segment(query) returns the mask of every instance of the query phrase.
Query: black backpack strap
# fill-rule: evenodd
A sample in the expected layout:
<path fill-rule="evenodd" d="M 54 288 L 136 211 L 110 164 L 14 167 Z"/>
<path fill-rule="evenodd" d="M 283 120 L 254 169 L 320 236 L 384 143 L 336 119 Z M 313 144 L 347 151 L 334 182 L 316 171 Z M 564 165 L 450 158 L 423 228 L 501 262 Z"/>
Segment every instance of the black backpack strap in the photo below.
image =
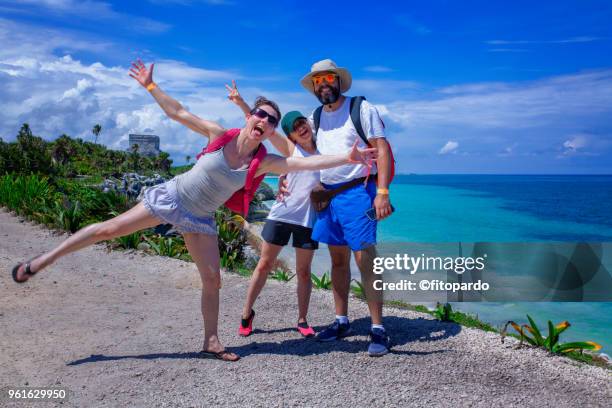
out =
<path fill-rule="evenodd" d="M 320 126 L 321 113 L 322 113 L 323 106 L 318 106 L 320 107 L 316 108 L 313 114 L 314 126 L 314 136 L 316 137 L 318 130 Z"/>
<path fill-rule="evenodd" d="M 350 104 L 350 116 L 354 126 L 358 134 L 366 145 L 371 146 L 365 134 L 361 121 L 361 107 L 362 103 L 366 98 L 362 96 L 351 97 Z"/>

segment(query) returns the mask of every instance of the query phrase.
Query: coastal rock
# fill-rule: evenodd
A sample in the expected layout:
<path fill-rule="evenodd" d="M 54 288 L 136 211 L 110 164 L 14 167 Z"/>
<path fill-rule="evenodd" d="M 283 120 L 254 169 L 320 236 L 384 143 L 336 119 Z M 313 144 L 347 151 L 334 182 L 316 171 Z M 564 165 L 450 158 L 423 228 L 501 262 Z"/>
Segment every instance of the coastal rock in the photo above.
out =
<path fill-rule="evenodd" d="M 269 185 L 264 182 L 262 182 L 256 191 L 254 198 L 259 201 L 264 201 L 273 200 L 275 199 L 275 195 L 273 190 Z"/>
<path fill-rule="evenodd" d="M 104 192 L 108 192 L 112 191 L 126 195 L 132 199 L 141 200 L 145 188 L 163 183 L 167 180 L 160 175 L 156 173 L 149 177 L 135 173 L 125 173 L 119 178 L 109 178 L 104 180 L 101 185 L 97 186 Z"/>
<path fill-rule="evenodd" d="M 261 221 L 265 220 L 268 215 L 269 211 L 268 207 L 262 202 L 257 202 L 255 201 L 251 203 L 249 209 L 249 213 L 247 217 L 247 221 L 252 222 Z"/>

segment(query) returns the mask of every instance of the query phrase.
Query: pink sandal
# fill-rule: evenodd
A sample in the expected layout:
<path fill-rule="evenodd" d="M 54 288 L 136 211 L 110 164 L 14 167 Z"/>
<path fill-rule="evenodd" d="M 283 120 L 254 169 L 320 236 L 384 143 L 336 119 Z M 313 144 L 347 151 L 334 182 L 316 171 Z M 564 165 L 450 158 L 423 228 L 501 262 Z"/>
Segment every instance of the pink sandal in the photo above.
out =
<path fill-rule="evenodd" d="M 301 322 L 303 323 L 298 323 L 297 328 L 298 332 L 304 337 L 307 338 L 312 337 L 316 334 L 315 333 L 313 328 L 309 326 L 307 322 Z"/>
<path fill-rule="evenodd" d="M 248 319 L 242 319 L 241 322 L 239 329 L 239 335 L 245 337 L 249 336 L 252 332 L 253 331 L 252 327 L 252 323 L 255 316 L 255 313 L 253 309 L 251 309 L 251 313 Z"/>

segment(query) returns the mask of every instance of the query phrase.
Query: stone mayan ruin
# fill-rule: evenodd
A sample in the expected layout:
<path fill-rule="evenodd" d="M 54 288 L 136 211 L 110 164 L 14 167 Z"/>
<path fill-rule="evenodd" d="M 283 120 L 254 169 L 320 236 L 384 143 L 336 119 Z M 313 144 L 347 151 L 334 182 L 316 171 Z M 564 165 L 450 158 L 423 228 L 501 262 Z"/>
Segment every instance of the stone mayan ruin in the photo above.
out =
<path fill-rule="evenodd" d="M 159 136 L 153 135 L 129 134 L 129 147 L 128 151 L 132 151 L 134 145 L 137 144 L 138 146 L 138 152 L 140 155 L 152 157 L 157 156 L 160 152 L 160 141 Z"/>

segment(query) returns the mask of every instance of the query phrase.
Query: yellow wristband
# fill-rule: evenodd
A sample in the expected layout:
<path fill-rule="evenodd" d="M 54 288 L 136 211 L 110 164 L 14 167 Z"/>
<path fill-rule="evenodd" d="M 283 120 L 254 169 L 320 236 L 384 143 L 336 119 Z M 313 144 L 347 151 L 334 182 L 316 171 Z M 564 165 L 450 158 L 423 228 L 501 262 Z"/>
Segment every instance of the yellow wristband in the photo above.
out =
<path fill-rule="evenodd" d="M 147 91 L 151 92 L 153 89 L 157 88 L 157 87 L 156 83 L 152 82 L 150 84 L 146 86 Z"/>
<path fill-rule="evenodd" d="M 389 189 L 379 188 L 377 190 L 377 194 L 385 195 L 389 195 Z"/>

